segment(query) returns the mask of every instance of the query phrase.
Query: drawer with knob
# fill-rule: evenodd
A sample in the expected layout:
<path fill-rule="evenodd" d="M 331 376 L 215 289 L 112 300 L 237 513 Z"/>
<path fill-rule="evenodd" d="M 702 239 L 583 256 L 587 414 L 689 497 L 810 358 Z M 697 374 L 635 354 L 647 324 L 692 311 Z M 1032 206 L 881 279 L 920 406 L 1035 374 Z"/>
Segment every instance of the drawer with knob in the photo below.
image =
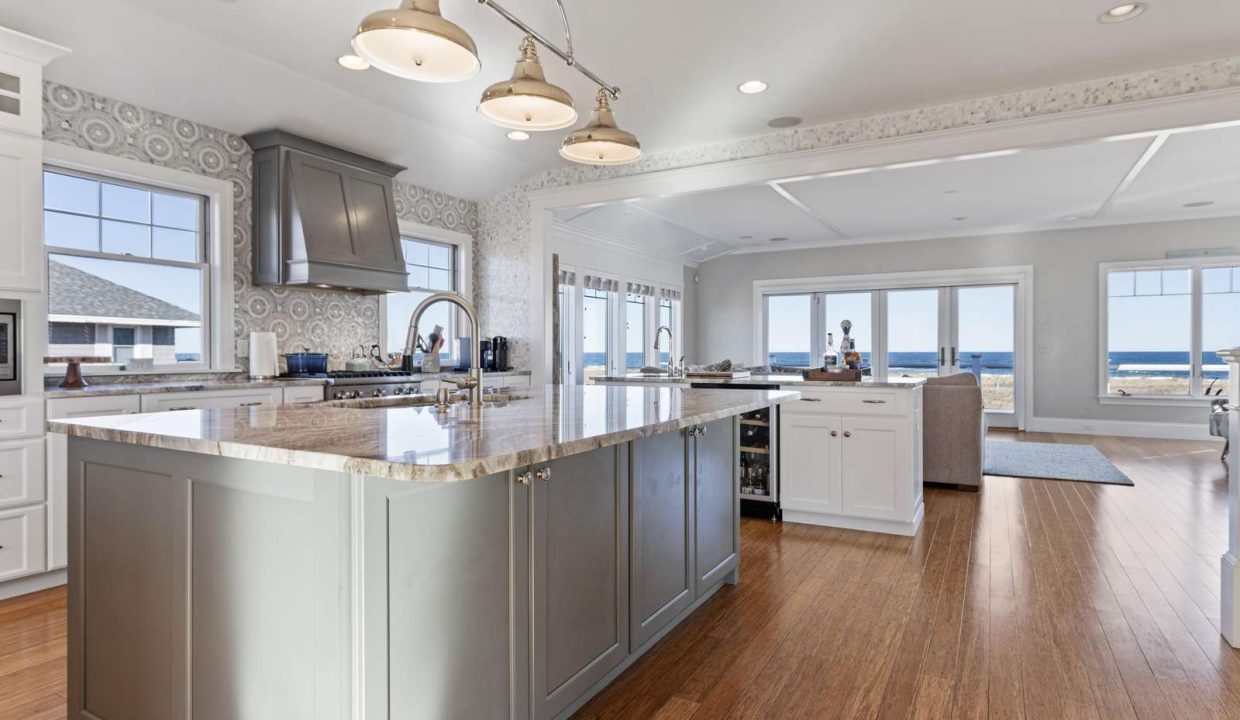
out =
<path fill-rule="evenodd" d="M 46 456 L 43 438 L 36 438 L 20 441 L 0 442 L 0 508 L 8 508 L 42 502 L 46 499 L 46 482 L 44 469 Z"/>

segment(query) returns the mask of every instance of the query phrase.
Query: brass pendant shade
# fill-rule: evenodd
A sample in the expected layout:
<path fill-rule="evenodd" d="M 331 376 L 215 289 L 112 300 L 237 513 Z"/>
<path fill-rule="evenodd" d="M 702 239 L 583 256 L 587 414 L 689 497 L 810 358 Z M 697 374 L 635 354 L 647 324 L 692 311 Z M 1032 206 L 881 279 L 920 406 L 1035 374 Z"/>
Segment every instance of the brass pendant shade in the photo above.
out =
<path fill-rule="evenodd" d="M 561 88 L 546 81 L 533 38 L 527 35 L 520 45 L 521 54 L 510 79 L 493 84 L 484 91 L 477 109 L 484 119 L 501 127 L 529 131 L 544 131 L 564 128 L 573 124 L 578 117 L 570 94 Z"/>
<path fill-rule="evenodd" d="M 562 143 L 559 155 L 573 162 L 594 165 L 620 165 L 635 162 L 641 157 L 640 143 L 634 135 L 617 127 L 606 90 L 600 89 L 597 95 L 597 104 L 587 125 L 569 134 Z"/>
<path fill-rule="evenodd" d="M 375 67 L 390 74 L 409 79 L 428 82 L 453 82 L 471 78 L 479 72 L 481 66 L 474 41 L 463 29 L 442 17 L 438 0 L 403 0 L 398 9 L 376 11 L 366 16 L 359 25 L 351 44 L 355 52 Z"/>

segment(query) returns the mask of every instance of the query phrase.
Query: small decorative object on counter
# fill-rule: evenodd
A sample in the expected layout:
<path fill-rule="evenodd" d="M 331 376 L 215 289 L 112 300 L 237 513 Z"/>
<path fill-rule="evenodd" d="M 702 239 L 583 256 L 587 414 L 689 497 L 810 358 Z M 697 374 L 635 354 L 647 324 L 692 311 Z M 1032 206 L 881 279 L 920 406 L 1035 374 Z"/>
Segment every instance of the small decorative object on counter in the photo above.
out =
<path fill-rule="evenodd" d="M 828 345 L 823 360 L 823 370 L 832 370 L 838 363 L 838 356 L 834 344 L 833 333 L 828 333 Z"/>
<path fill-rule="evenodd" d="M 328 353 L 315 353 L 309 352 L 309 348 L 304 348 L 302 352 L 284 354 L 287 370 L 290 375 L 305 376 L 325 375 L 328 370 Z"/>
<path fill-rule="evenodd" d="M 98 364 L 107 364 L 112 362 L 112 358 L 99 356 L 48 356 L 44 358 L 44 363 L 49 364 L 66 363 L 66 375 L 58 387 L 66 389 L 80 389 L 89 387 L 89 383 L 81 376 L 80 367 L 81 363 Z"/>

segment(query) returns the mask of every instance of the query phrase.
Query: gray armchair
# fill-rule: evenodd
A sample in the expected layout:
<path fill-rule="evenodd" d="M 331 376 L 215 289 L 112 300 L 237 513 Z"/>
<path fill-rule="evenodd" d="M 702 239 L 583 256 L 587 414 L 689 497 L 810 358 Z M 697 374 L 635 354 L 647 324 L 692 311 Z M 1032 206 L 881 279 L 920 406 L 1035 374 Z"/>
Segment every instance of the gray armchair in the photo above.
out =
<path fill-rule="evenodd" d="M 923 481 L 927 483 L 944 484 L 972 490 L 979 490 L 983 473 L 986 426 L 982 393 L 975 377 L 970 373 L 959 373 L 947 376 L 929 378 L 923 389 Z"/>

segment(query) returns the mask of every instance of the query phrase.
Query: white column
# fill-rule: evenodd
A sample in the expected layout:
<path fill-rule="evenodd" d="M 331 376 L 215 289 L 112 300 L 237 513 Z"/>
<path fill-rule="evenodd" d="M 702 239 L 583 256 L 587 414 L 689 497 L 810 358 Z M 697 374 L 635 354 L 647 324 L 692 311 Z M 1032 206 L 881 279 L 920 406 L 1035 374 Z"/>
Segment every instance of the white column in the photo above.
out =
<path fill-rule="evenodd" d="M 1218 353 L 1229 363 L 1229 392 L 1230 400 L 1229 437 L 1231 445 L 1231 454 L 1228 464 L 1229 474 L 1228 511 L 1229 537 L 1228 548 L 1221 560 L 1222 587 L 1221 628 L 1223 636 L 1234 647 L 1240 648 L 1240 570 L 1237 566 L 1240 555 L 1240 347 Z"/>

